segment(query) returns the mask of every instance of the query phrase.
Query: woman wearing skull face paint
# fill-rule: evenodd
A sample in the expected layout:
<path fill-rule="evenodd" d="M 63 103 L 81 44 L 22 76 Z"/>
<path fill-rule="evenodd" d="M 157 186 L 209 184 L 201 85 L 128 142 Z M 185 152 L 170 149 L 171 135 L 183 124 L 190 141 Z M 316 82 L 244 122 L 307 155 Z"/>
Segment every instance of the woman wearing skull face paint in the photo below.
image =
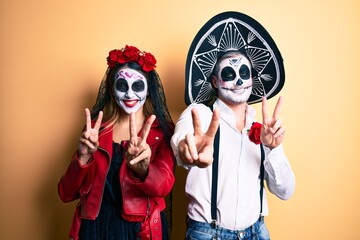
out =
<path fill-rule="evenodd" d="M 278 52 L 274 53 L 276 46 L 270 42 L 270 38 L 261 39 L 266 32 L 252 19 L 242 14 L 234 12 L 226 12 L 211 19 L 199 32 L 190 48 L 186 65 L 187 86 L 185 99 L 188 106 L 178 120 L 171 142 L 178 164 L 188 170 L 185 189 L 188 199 L 186 239 L 220 239 L 267 240 L 271 239 L 263 218 L 269 214 L 264 187 L 264 181 L 270 192 L 279 198 L 286 200 L 292 196 L 295 186 L 295 178 L 282 146 L 285 130 L 279 114 L 283 99 L 279 98 L 272 117 L 268 115 L 266 97 L 282 88 L 283 73 L 277 70 L 282 68 Z M 262 101 L 262 124 L 255 121 L 255 109 L 250 106 L 253 101 L 258 102 Z"/>
<path fill-rule="evenodd" d="M 64 202 L 80 199 L 74 215 L 70 233 L 70 239 L 97 239 L 101 240 L 120 239 L 128 240 L 141 239 L 169 239 L 171 218 L 168 208 L 171 208 L 171 190 L 175 180 L 174 175 L 174 158 L 169 142 L 174 126 L 167 107 L 164 93 L 159 76 L 155 70 L 156 61 L 152 54 L 143 52 L 132 46 L 127 46 L 123 49 L 110 51 L 107 61 L 109 66 L 100 87 L 97 100 L 91 111 L 85 108 L 86 125 L 81 135 L 78 148 L 67 170 L 60 180 L 58 187 L 59 195 Z"/>

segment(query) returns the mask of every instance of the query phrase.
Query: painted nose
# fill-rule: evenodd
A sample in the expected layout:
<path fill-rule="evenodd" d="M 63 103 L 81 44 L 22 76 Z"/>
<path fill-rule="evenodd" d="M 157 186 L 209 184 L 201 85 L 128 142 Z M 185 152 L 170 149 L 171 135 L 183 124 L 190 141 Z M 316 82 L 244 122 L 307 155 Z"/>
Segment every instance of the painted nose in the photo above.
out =
<path fill-rule="evenodd" d="M 241 86 L 243 83 L 243 81 L 239 78 L 236 83 L 236 85 Z"/>
<path fill-rule="evenodd" d="M 127 99 L 132 99 L 135 95 L 133 91 L 132 90 L 128 90 L 125 95 Z"/>

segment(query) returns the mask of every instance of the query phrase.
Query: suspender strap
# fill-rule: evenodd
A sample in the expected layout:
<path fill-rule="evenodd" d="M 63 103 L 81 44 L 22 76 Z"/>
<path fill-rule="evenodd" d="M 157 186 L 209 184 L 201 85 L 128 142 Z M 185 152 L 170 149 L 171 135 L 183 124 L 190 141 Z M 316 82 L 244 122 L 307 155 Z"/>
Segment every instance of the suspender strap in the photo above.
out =
<path fill-rule="evenodd" d="M 219 126 L 215 136 L 214 143 L 213 161 L 212 166 L 212 179 L 211 200 L 211 215 L 212 219 L 211 226 L 213 228 L 215 228 L 217 224 L 217 198 L 218 176 L 218 170 L 219 156 L 220 126 Z M 263 146 L 264 145 L 260 144 L 261 156 L 260 177 L 260 214 L 261 216 L 263 205 L 263 198 L 264 178 L 264 163 L 265 155 L 264 151 Z M 211 105 L 211 110 L 213 110 Z"/>
<path fill-rule="evenodd" d="M 262 214 L 263 206 L 263 197 L 264 181 L 264 171 L 265 173 L 264 164 L 265 155 L 264 151 L 263 144 L 260 144 L 261 155 L 261 159 L 260 174 L 260 215 Z"/>
<path fill-rule="evenodd" d="M 220 130 L 220 126 L 219 126 L 215 136 L 214 143 L 213 163 L 212 164 L 212 180 L 211 199 L 211 215 L 212 219 L 211 228 L 215 228 L 217 224 L 217 196 L 218 176 L 218 168 L 219 144 Z"/>

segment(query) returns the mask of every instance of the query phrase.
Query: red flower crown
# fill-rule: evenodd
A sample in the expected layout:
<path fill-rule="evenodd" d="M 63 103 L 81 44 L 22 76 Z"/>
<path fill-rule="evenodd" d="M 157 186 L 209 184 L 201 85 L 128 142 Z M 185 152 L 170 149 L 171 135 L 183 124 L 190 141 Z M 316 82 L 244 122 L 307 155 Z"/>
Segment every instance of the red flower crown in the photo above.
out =
<path fill-rule="evenodd" d="M 150 53 L 142 51 L 135 47 L 126 45 L 125 47 L 119 50 L 117 49 L 112 50 L 109 52 L 109 56 L 107 58 L 107 63 L 109 67 L 109 68 L 113 68 L 117 64 L 123 64 L 129 62 L 134 62 L 138 63 L 141 67 L 143 71 L 148 72 L 149 72 L 155 69 L 156 65 L 156 60 L 154 56 Z"/>

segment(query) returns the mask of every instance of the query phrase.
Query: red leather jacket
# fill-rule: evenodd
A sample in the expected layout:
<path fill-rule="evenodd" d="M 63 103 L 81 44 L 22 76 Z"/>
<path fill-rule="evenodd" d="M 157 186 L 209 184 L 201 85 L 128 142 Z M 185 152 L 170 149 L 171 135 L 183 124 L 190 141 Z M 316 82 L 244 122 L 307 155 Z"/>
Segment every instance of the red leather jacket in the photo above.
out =
<path fill-rule="evenodd" d="M 157 230 L 161 228 L 161 222 L 158 216 L 154 216 L 155 212 L 158 213 L 166 208 L 164 197 L 169 194 L 175 181 L 174 172 L 174 158 L 170 144 L 166 140 L 158 122 L 154 121 L 148 136 L 147 141 L 151 149 L 152 153 L 150 161 L 148 175 L 144 181 L 142 181 L 134 176 L 131 170 L 124 160 L 120 170 L 119 179 L 121 186 L 123 201 L 123 208 L 121 213 L 124 219 L 131 221 L 142 222 L 149 217 L 158 225 L 152 227 Z M 112 144 L 113 140 L 112 129 L 109 128 L 100 133 L 98 150 L 93 154 L 92 158 L 88 164 L 84 166 L 80 166 L 76 151 L 71 162 L 65 173 L 61 178 L 58 185 L 58 193 L 63 202 L 68 202 L 81 198 L 75 212 L 69 236 L 74 239 L 78 239 L 78 233 L 80 228 L 81 218 L 94 220 L 98 215 L 100 209 L 106 177 L 112 156 Z M 158 237 L 161 239 L 161 230 Z M 154 237 L 155 231 L 151 235 Z M 146 234 L 149 239 L 149 233 Z M 151 217 L 151 213 L 154 213 Z"/>

